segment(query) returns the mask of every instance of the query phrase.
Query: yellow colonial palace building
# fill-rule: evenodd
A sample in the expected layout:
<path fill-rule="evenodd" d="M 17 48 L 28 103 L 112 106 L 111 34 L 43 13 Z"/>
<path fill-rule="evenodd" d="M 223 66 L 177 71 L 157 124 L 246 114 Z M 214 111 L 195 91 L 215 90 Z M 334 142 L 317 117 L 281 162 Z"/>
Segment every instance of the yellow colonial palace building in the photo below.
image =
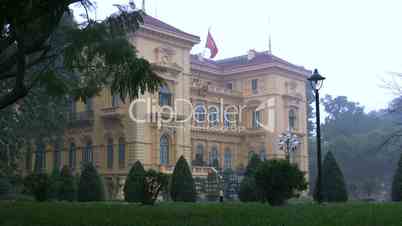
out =
<path fill-rule="evenodd" d="M 31 169 L 35 165 L 50 172 L 56 167 L 66 165 L 78 172 L 81 161 L 92 161 L 105 178 L 117 178 L 124 179 L 133 163 L 138 160 L 142 162 L 146 168 L 153 168 L 169 173 L 180 156 L 184 156 L 192 166 L 193 174 L 203 176 L 213 165 L 214 168 L 240 170 L 245 168 L 251 155 L 256 154 L 263 159 L 284 158 L 286 153 L 278 147 L 279 134 L 290 130 L 299 137 L 300 143 L 290 157 L 291 161 L 299 166 L 306 174 L 308 170 L 306 98 L 306 84 L 311 72 L 299 66 L 294 65 L 267 52 L 248 51 L 245 55 L 226 59 L 213 61 L 190 53 L 194 45 L 200 43 L 200 38 L 182 31 L 150 16 L 145 16 L 143 26 L 129 39 L 138 50 L 138 55 L 148 60 L 157 68 L 162 69 L 159 75 L 166 80 L 166 85 L 162 87 L 158 93 L 142 95 L 138 100 L 121 102 L 119 98 L 111 96 L 110 90 L 106 89 L 99 95 L 86 102 L 71 103 L 69 125 L 61 142 L 47 142 L 35 144 L 34 152 L 31 158 L 26 159 L 26 169 Z"/>

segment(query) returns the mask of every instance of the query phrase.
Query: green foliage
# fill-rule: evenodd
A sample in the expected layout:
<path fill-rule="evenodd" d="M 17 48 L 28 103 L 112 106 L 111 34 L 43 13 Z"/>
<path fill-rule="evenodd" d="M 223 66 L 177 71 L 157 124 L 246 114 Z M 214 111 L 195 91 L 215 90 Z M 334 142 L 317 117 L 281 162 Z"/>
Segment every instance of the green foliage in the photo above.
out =
<path fill-rule="evenodd" d="M 253 154 L 246 168 L 245 176 L 241 182 L 239 192 L 239 199 L 243 202 L 254 202 L 259 200 L 260 198 L 260 193 L 257 187 L 255 179 L 255 172 L 256 174 L 258 168 L 262 163 L 261 159 L 255 154 Z"/>
<path fill-rule="evenodd" d="M 28 193 L 34 196 L 36 201 L 42 202 L 47 201 L 50 199 L 51 193 L 51 180 L 47 174 L 45 173 L 34 173 L 32 174 L 27 176 L 24 180 L 24 186 Z"/>
<path fill-rule="evenodd" d="M 58 168 L 54 168 L 51 175 L 50 176 L 50 194 L 49 198 L 52 200 L 57 200 L 58 198 L 58 192 L 60 188 L 60 171 Z"/>
<path fill-rule="evenodd" d="M 153 205 L 155 202 L 160 192 L 164 189 L 165 189 L 168 184 L 168 179 L 167 175 L 164 174 L 151 169 L 146 172 L 145 176 L 144 185 L 144 199 L 142 200 L 142 204 L 149 205 Z"/>
<path fill-rule="evenodd" d="M 215 158 L 214 160 L 213 158 L 212 167 L 213 167 L 217 170 L 220 171 L 220 167 L 219 160 Z"/>
<path fill-rule="evenodd" d="M 128 34 L 134 33 L 143 21 L 144 13 L 140 10 L 125 10 L 124 7 L 119 7 L 120 12 L 101 21 L 90 18 L 90 13 L 85 21 L 78 26 L 74 22 L 60 23 L 65 14 L 70 14 L 69 5 L 79 2 L 86 10 L 94 8 L 91 0 L 73 0 L 55 2 L 43 1 L 35 1 L 29 4 L 22 4 L 6 1 L 0 6 L 0 21 L 2 29 L 0 31 L 0 52 L 3 56 L 0 60 L 0 81 L 7 86 L 0 89 L 0 109 L 10 106 L 18 100 L 27 96 L 32 88 L 41 87 L 50 95 L 63 96 L 67 94 L 82 99 L 96 95 L 104 86 L 111 86 L 113 94 L 119 94 L 123 99 L 128 96 L 133 99 L 140 93 L 157 91 L 163 80 L 155 74 L 150 63 L 144 59 L 137 57 L 136 51 L 127 38 Z M 28 59 L 17 61 L 17 55 Z M 24 40 L 23 43 L 16 40 Z"/>
<path fill-rule="evenodd" d="M 104 201 L 105 199 L 105 195 L 103 182 L 95 167 L 94 167 L 92 163 L 84 163 L 79 182 L 78 189 L 78 201 L 81 202 Z"/>
<path fill-rule="evenodd" d="M 125 200 L 128 202 L 142 202 L 144 198 L 145 171 L 140 161 L 137 161 L 132 167 L 126 179 L 125 185 L 124 188 L 124 192 Z"/>
<path fill-rule="evenodd" d="M 11 184 L 8 179 L 8 178 L 0 176 L 0 200 L 9 199 L 10 199 L 13 194 L 13 188 Z"/>
<path fill-rule="evenodd" d="M 271 205 L 275 206 L 279 205 L 283 205 L 289 198 L 296 197 L 298 191 L 302 191 L 307 189 L 307 184 L 305 180 L 304 173 L 300 171 L 296 165 L 291 165 L 288 161 L 284 160 L 270 160 L 268 161 L 264 161 L 258 168 L 255 174 L 255 179 L 258 189 L 261 193 L 261 198 L 263 202 L 268 201 Z"/>
<path fill-rule="evenodd" d="M 397 163 L 401 142 L 400 136 L 398 136 L 400 129 L 396 126 L 394 122 L 400 121 L 400 114 L 393 113 L 393 107 L 402 105 L 396 104 L 392 104 L 392 109 L 388 110 L 379 110 L 366 113 L 360 104 L 349 100 L 345 97 L 335 97 L 327 96 L 322 100 L 327 116 L 324 123 L 321 127 L 322 131 L 322 151 L 331 151 L 342 170 L 347 186 L 349 192 L 348 196 L 352 199 L 358 199 L 367 198 L 369 185 L 371 198 L 382 200 L 390 197 L 389 191 L 391 191 L 391 184 L 394 167 Z M 317 160 L 316 157 L 316 138 L 312 137 L 309 141 L 310 171 L 310 187 L 314 189 L 316 181 Z"/>
<path fill-rule="evenodd" d="M 402 154 L 401 154 L 396 171 L 395 171 L 393 180 L 392 185 L 392 190 L 391 195 L 392 201 L 396 201 L 398 202 L 402 201 Z"/>
<path fill-rule="evenodd" d="M 256 185 L 255 178 L 251 176 L 246 176 L 248 177 L 244 177 L 240 185 L 239 194 L 238 194 L 240 201 L 245 202 L 254 202 L 259 201 L 259 195 L 257 191 L 257 187 Z"/>
<path fill-rule="evenodd" d="M 194 180 L 192 176 L 192 173 L 189 166 L 188 166 L 187 162 L 182 155 L 177 162 L 172 175 L 171 182 L 170 194 L 173 201 L 188 202 L 196 202 L 196 192 Z"/>
<path fill-rule="evenodd" d="M 58 200 L 63 201 L 75 201 L 77 196 L 77 185 L 74 177 L 71 172 L 70 168 L 68 166 L 64 166 L 61 171 L 59 181 L 60 181 L 58 189 Z"/>
<path fill-rule="evenodd" d="M 322 179 L 322 195 L 323 201 L 330 202 L 345 202 L 348 200 L 348 196 L 346 186 L 344 179 L 343 174 L 337 163 L 335 158 L 330 151 L 328 152 L 325 157 L 323 164 Z"/>
<path fill-rule="evenodd" d="M 33 225 L 50 226 L 69 225 L 92 226 L 120 226 L 135 225 L 158 226 L 164 225 L 175 226 L 243 226 L 247 225 L 258 226 L 363 226 L 395 226 L 400 225 L 401 219 L 402 205 L 395 203 L 378 203 L 372 204 L 366 203 L 329 204 L 324 206 L 308 203 L 290 205 L 278 208 L 258 203 L 206 203 L 202 204 L 184 203 L 162 203 L 155 206 L 129 205 L 122 203 L 93 203 L 87 204 L 58 202 L 54 203 L 42 203 L 42 204 L 22 202 L 11 203 L 7 202 L 0 202 L 0 218 L 4 225 L 29 226 Z"/>
<path fill-rule="evenodd" d="M 261 163 L 262 162 L 258 155 L 254 154 L 253 154 L 246 168 L 245 176 L 254 176 L 257 169 Z"/>

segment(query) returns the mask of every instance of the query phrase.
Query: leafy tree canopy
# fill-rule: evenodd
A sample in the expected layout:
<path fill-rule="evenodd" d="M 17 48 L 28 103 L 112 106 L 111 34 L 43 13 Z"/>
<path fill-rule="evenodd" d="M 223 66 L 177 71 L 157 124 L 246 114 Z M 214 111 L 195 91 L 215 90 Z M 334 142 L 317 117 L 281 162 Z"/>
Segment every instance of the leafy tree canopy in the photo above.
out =
<path fill-rule="evenodd" d="M 79 4 L 86 10 L 93 10 L 93 3 L 89 0 L 71 0 L 49 1 L 45 0 L 33 1 L 10 1 L 6 0 L 0 6 L 0 80 L 2 87 L 0 94 L 0 110 L 27 96 L 36 87 L 44 87 L 49 95 L 54 96 L 70 95 L 76 99 L 83 99 L 96 95 L 104 86 L 111 86 L 113 94 L 119 94 L 124 101 L 125 97 L 135 98 L 140 93 L 157 90 L 162 82 L 161 78 L 154 73 L 150 64 L 144 59 L 137 57 L 135 47 L 127 40 L 127 35 L 137 30 L 142 22 L 143 12 L 132 7 L 131 11 L 119 6 L 119 13 L 111 16 L 102 21 L 93 20 L 88 16 L 85 22 L 76 27 L 69 26 L 65 28 L 62 37 L 58 30 L 59 26 L 65 26 L 59 22 L 65 14 L 70 12 L 69 7 L 73 4 Z"/>

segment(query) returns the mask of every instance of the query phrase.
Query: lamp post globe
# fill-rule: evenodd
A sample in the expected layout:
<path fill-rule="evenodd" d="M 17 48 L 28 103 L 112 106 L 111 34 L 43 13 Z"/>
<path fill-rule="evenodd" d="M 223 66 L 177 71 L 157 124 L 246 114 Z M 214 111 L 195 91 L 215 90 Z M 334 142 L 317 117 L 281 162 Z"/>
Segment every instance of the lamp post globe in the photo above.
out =
<path fill-rule="evenodd" d="M 310 81 L 312 89 L 314 90 L 316 107 L 316 123 L 317 155 L 317 176 L 316 191 L 318 204 L 322 202 L 322 175 L 321 146 L 321 141 L 320 120 L 320 105 L 319 100 L 320 102 L 319 91 L 323 86 L 323 82 L 326 78 L 320 75 L 317 69 L 315 69 L 312 75 L 308 80 Z"/>
<path fill-rule="evenodd" d="M 297 147 L 301 144 L 299 137 L 296 134 L 292 133 L 289 129 L 289 131 L 283 133 L 279 135 L 279 140 L 278 144 L 280 148 L 280 149 L 284 151 L 286 156 L 286 158 L 290 163 L 290 154 L 295 151 L 296 151 Z"/>

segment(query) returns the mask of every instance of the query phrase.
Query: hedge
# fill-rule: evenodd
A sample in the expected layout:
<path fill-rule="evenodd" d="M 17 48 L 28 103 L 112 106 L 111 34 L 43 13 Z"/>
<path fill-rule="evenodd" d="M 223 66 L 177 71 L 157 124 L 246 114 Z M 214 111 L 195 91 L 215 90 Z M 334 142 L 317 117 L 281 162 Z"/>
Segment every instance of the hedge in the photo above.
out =
<path fill-rule="evenodd" d="M 285 207 L 271 207 L 267 204 L 221 203 L 200 204 L 186 203 L 165 203 L 154 206 L 146 206 L 137 204 L 101 203 L 74 203 L 64 202 L 54 203 L 0 202 L 0 225 L 15 226 L 29 226 L 33 225 L 50 226 L 70 226 L 74 225 L 87 226 L 127 226 L 132 225 L 145 226 L 160 226 L 164 225 L 185 226 L 279 226 L 320 226 L 351 225 L 356 226 L 399 225 L 402 221 L 402 205 L 397 203 L 368 204 L 364 203 L 358 204 L 330 204 L 322 206 L 310 204 L 289 205 Z"/>

